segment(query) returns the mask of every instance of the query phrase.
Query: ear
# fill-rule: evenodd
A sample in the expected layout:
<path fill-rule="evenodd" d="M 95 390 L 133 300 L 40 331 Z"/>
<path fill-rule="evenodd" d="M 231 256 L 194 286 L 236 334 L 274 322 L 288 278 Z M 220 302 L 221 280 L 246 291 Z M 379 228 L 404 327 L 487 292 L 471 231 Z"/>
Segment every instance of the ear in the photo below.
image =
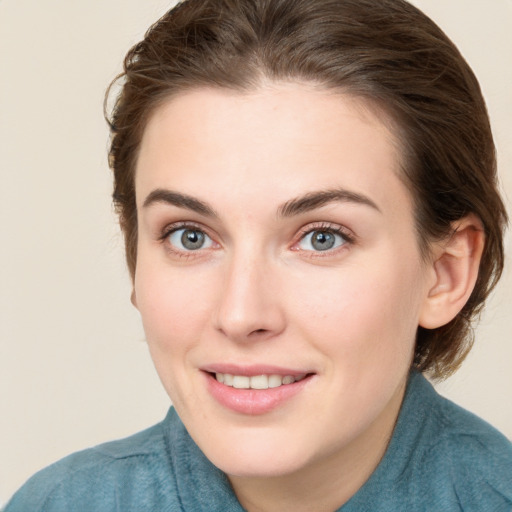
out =
<path fill-rule="evenodd" d="M 485 240 L 482 224 L 476 215 L 471 214 L 453 224 L 453 232 L 447 239 L 437 243 L 434 248 L 432 265 L 433 275 L 432 284 L 425 299 L 419 318 L 419 325 L 428 329 L 435 329 L 450 322 L 462 309 L 471 295 L 477 279 Z"/>

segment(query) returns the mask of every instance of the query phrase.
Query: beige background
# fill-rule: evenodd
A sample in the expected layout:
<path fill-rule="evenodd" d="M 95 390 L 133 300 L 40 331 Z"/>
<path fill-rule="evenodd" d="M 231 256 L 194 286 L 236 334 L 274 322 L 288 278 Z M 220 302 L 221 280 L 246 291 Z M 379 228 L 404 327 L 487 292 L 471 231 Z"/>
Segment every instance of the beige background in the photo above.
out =
<path fill-rule="evenodd" d="M 32 473 L 68 453 L 110 439 L 126 436 L 162 419 L 169 404 L 150 362 L 138 316 L 129 303 L 130 286 L 123 260 L 121 240 L 110 205 L 111 178 L 106 165 L 107 130 L 101 114 L 104 88 L 119 70 L 125 52 L 172 2 L 159 0 L 0 0 L 0 212 L 1 232 L 0 275 L 0 504 Z M 503 185 L 509 208 L 512 191 L 512 0 L 415 0 L 454 39 L 479 76 L 487 99 L 497 141 Z M 479 414 L 512 438 L 512 341 L 512 271 L 510 265 L 478 331 L 478 344 L 460 373 L 441 386 L 442 392 Z M 510 234 L 506 239 L 509 258 L 512 251 Z"/>

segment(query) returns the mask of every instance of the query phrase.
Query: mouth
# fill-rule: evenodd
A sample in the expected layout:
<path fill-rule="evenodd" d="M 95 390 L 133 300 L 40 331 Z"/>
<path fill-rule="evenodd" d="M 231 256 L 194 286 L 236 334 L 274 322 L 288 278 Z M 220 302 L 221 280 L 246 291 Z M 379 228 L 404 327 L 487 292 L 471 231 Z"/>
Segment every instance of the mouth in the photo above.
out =
<path fill-rule="evenodd" d="M 282 386 L 289 385 L 304 379 L 309 374 L 290 375 L 268 374 L 263 374 L 251 376 L 216 372 L 214 376 L 217 382 L 236 389 L 249 389 L 262 390 L 278 388 Z"/>
<path fill-rule="evenodd" d="M 259 415 L 267 413 L 279 407 L 292 400 L 296 395 L 304 393 L 306 387 L 316 374 L 312 373 L 300 373 L 289 370 L 256 368 L 245 369 L 223 367 L 222 368 L 203 370 L 204 374 L 207 378 L 207 387 L 212 397 L 222 406 L 232 411 L 246 415 Z"/>

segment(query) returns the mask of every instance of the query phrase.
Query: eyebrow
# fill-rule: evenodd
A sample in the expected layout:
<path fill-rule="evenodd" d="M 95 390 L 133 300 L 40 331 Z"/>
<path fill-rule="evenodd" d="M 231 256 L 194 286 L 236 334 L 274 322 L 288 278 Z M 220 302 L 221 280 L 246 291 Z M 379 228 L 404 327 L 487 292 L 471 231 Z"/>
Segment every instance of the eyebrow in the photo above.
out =
<path fill-rule="evenodd" d="M 284 217 L 289 217 L 308 212 L 327 205 L 334 202 L 345 202 L 358 204 L 368 206 L 381 213 L 381 211 L 377 204 L 365 195 L 341 188 L 318 191 L 314 191 L 288 201 L 278 208 L 278 215 Z"/>
<path fill-rule="evenodd" d="M 381 211 L 377 204 L 365 195 L 341 188 L 318 191 L 314 191 L 290 200 L 286 202 L 279 207 L 277 212 L 279 217 L 290 217 L 302 214 L 322 207 L 334 202 L 345 202 L 358 204 L 368 206 L 381 213 Z M 156 203 L 163 203 L 190 210 L 205 216 L 210 217 L 218 218 L 219 216 L 213 208 L 205 202 L 185 194 L 165 189 L 155 189 L 145 199 L 143 205 L 144 208 Z"/>
<path fill-rule="evenodd" d="M 218 217 L 218 215 L 213 208 L 204 202 L 191 196 L 165 189 L 155 189 L 145 198 L 143 205 L 144 208 L 156 203 L 163 203 L 172 205 L 178 207 L 187 209 L 208 217 Z"/>

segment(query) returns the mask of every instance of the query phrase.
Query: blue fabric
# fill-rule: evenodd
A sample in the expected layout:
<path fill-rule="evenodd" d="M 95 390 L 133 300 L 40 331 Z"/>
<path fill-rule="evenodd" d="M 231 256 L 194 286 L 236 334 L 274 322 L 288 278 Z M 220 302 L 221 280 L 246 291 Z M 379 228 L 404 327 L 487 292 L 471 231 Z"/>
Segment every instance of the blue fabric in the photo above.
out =
<path fill-rule="evenodd" d="M 339 512 L 386 512 L 415 511 L 450 512 L 454 511 L 477 512 L 512 512 L 512 443 L 485 422 L 438 395 L 422 375 L 412 373 L 393 436 L 385 456 L 368 481 Z M 7 506 L 5 512 L 67 512 L 71 511 L 112 512 L 179 512 L 243 512 L 225 475 L 208 461 L 188 435 L 176 412 L 172 408 L 163 422 L 130 438 L 109 443 L 71 455 L 35 475 L 18 492 Z"/>

